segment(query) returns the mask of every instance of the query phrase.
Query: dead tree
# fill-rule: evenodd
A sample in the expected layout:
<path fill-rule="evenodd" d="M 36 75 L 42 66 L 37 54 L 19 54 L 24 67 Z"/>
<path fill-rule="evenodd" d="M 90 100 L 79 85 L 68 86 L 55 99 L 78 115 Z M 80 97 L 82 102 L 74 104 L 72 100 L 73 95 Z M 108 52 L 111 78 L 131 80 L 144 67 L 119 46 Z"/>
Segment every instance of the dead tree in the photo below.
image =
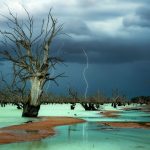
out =
<path fill-rule="evenodd" d="M 78 95 L 76 91 L 71 88 L 69 88 L 69 94 L 73 100 L 73 102 L 72 102 L 70 107 L 72 111 L 73 110 L 75 109 L 76 102 L 78 101 Z"/>
<path fill-rule="evenodd" d="M 16 15 L 8 8 L 9 13 L 9 17 L 4 16 L 7 20 L 7 24 L 8 30 L 4 31 L 0 31 L 1 35 L 2 35 L 4 40 L 1 42 L 5 45 L 5 49 L 1 50 L 1 55 L 6 59 L 12 62 L 14 67 L 15 72 L 14 76 L 16 77 L 19 76 L 23 82 L 30 82 L 30 92 L 28 96 L 28 100 L 24 104 L 22 116 L 25 117 L 36 117 L 40 108 L 40 98 L 43 92 L 43 88 L 46 82 L 50 80 L 54 81 L 57 85 L 56 79 L 63 76 L 63 73 L 59 74 L 55 76 L 52 76 L 50 70 L 55 67 L 56 64 L 62 62 L 62 61 L 59 57 L 51 55 L 51 45 L 55 37 L 59 34 L 62 29 L 62 25 L 58 26 L 57 19 L 55 19 L 51 13 L 51 8 L 47 16 L 47 19 L 43 19 L 41 22 L 41 26 L 37 34 L 35 22 L 33 18 L 25 8 L 24 9 L 26 13 L 27 18 L 24 20 L 20 20 L 17 15 Z"/>
<path fill-rule="evenodd" d="M 92 103 L 93 99 L 92 97 L 89 102 L 82 102 L 81 104 L 85 110 L 91 111 L 95 111 L 98 110 L 99 106 L 100 105 L 98 105 L 93 102 Z"/>
<path fill-rule="evenodd" d="M 117 108 L 117 106 L 121 106 L 124 105 L 125 101 L 125 95 L 121 94 L 121 93 L 118 89 L 114 89 L 112 92 L 112 107 Z"/>
<path fill-rule="evenodd" d="M 0 104 L 4 107 L 6 104 L 10 104 L 11 103 L 12 105 L 16 105 L 17 107 L 17 109 L 22 109 L 23 107 L 23 101 L 25 101 L 26 97 L 24 96 L 26 96 L 25 92 L 26 94 L 25 86 L 22 82 L 20 86 L 20 84 L 19 81 L 14 83 L 13 81 L 11 82 L 6 80 L 2 74 L 1 72 L 0 84 L 1 86 L 0 93 L 1 97 Z M 3 105 L 4 103 L 5 105 Z"/>
<path fill-rule="evenodd" d="M 70 104 L 72 104 L 71 107 L 72 110 L 75 108 L 76 102 L 80 102 L 80 103 L 85 110 L 90 110 L 91 111 L 98 110 L 99 106 L 96 106 L 98 105 L 94 103 L 92 98 L 91 97 L 90 102 L 88 101 L 89 102 L 84 102 L 81 100 L 79 100 L 77 91 L 73 90 L 74 89 L 69 88 L 69 95 L 73 98 L 73 102 Z"/>

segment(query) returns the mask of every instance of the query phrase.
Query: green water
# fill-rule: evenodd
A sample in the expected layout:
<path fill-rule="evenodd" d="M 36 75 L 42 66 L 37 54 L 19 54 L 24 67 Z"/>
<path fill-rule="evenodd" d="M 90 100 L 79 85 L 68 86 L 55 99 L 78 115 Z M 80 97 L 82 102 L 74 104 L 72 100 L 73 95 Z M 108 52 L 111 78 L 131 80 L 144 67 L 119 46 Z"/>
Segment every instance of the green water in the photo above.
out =
<path fill-rule="evenodd" d="M 150 122 L 150 113 L 147 113 L 139 111 L 125 111 L 118 113 L 121 115 L 117 118 L 108 118 L 102 117 L 99 112 L 86 112 L 82 110 L 78 110 L 72 111 L 66 108 L 70 108 L 66 105 L 65 108 L 66 109 L 57 111 L 53 105 L 55 111 L 52 113 L 61 114 L 65 116 L 69 114 L 73 115 L 76 114 L 75 118 L 76 117 L 82 118 L 88 121 L 85 123 L 66 126 L 62 126 L 55 128 L 56 132 L 54 136 L 44 139 L 37 141 L 17 143 L 0 145 L 0 150 L 150 150 L 150 143 L 149 145 L 150 137 L 150 130 L 146 129 L 137 129 L 129 128 L 131 129 L 119 128 L 114 128 L 107 126 L 101 124 L 96 122 L 107 121 L 120 121 L 124 122 L 128 121 L 145 122 Z M 24 118 L 21 117 L 21 111 L 11 106 L 6 107 L 8 108 L 0 108 L 0 127 L 23 123 L 27 121 L 38 121 L 38 119 Z M 46 114 L 48 116 L 52 110 L 47 106 L 42 109 L 40 114 L 41 116 Z"/>
<path fill-rule="evenodd" d="M 111 117 L 109 118 L 101 116 L 100 117 L 94 116 L 96 117 L 80 117 L 86 120 L 92 122 L 90 121 L 95 122 L 95 121 L 99 122 L 103 121 L 106 122 L 104 121 L 113 122 L 150 122 L 150 113 L 146 113 L 141 111 L 132 110 L 134 111 L 122 111 L 117 114 L 120 116 L 112 118 Z"/>
<path fill-rule="evenodd" d="M 12 144 L 0 145 L 0 149 L 3 150 L 85 150 L 135 150 L 139 149 L 140 150 L 149 150 L 150 148 L 149 142 L 150 136 L 150 130 L 142 129 L 122 129 L 107 127 L 96 123 L 90 122 L 88 122 L 88 123 L 65 126 L 57 127 L 56 130 L 56 135 L 39 141 L 30 142 L 18 143 Z"/>

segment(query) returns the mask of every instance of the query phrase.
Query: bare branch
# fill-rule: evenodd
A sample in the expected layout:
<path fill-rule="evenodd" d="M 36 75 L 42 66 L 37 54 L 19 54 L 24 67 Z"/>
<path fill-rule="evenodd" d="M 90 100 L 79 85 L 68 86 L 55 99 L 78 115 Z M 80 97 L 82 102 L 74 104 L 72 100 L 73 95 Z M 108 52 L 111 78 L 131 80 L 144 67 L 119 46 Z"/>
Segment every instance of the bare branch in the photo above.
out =
<path fill-rule="evenodd" d="M 54 82 L 57 86 L 58 84 L 56 80 L 61 77 L 65 77 L 63 73 L 53 76 L 49 73 L 53 67 L 55 69 L 55 65 L 64 61 L 58 57 L 52 56 L 50 54 L 50 50 L 53 39 L 58 35 L 62 29 L 63 25 L 57 26 L 57 19 L 54 18 L 50 10 L 48 14 L 47 19 L 43 19 L 41 23 L 41 27 L 38 33 L 35 31 L 34 24 L 35 22 L 29 12 L 23 7 L 28 19 L 20 20 L 17 15 L 18 14 L 14 15 L 8 6 L 9 17 L 1 15 L 8 20 L 7 24 L 8 30 L 4 31 L 0 31 L 0 34 L 3 35 L 4 40 L 2 43 L 5 47 L 0 53 L 3 57 L 13 63 L 13 70 L 14 78 L 12 84 L 14 89 L 22 94 L 22 98 L 24 93 L 26 85 L 27 79 L 31 85 L 29 97 L 27 103 L 34 107 L 38 106 L 40 102 L 39 98 L 40 98 L 43 92 L 43 88 L 46 82 L 50 80 Z"/>
<path fill-rule="evenodd" d="M 56 82 L 54 83 L 58 86 L 59 85 L 56 80 L 57 78 L 64 77 L 68 77 L 63 75 L 66 73 L 62 73 L 60 74 L 59 74 L 53 77 L 47 76 L 46 77 L 46 82 L 50 80 L 54 82 Z"/>

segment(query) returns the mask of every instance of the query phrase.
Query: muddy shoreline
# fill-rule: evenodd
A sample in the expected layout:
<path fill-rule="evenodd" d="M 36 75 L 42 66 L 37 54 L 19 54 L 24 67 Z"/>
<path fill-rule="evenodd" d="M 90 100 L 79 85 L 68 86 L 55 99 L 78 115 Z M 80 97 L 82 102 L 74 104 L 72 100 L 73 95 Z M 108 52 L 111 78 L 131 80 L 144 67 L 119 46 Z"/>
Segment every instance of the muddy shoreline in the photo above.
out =
<path fill-rule="evenodd" d="M 15 125 L 6 127 L 0 128 L 0 144 L 5 144 L 19 142 L 31 141 L 38 140 L 54 135 L 55 133 L 54 127 L 62 125 L 68 125 L 73 124 L 86 122 L 84 120 L 75 118 L 67 117 L 39 117 L 41 118 L 40 120 L 42 121 L 35 122 L 31 122 L 19 125 Z"/>
<path fill-rule="evenodd" d="M 120 128 L 139 128 L 150 129 L 150 122 L 97 122 L 100 124 L 104 124 L 102 125 L 108 126 Z"/>
<path fill-rule="evenodd" d="M 120 116 L 118 113 L 121 111 L 104 111 L 99 113 L 103 115 L 103 117 L 113 118 L 116 118 Z"/>

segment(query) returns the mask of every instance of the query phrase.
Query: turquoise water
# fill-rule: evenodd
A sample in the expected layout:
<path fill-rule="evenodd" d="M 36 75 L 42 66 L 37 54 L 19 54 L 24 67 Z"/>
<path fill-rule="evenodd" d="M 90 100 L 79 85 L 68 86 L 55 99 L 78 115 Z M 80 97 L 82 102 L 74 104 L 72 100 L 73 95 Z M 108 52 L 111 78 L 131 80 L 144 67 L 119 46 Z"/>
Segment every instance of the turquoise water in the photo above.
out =
<path fill-rule="evenodd" d="M 123 111 L 118 114 L 121 115 L 117 118 L 110 118 L 102 117 L 99 112 L 86 112 L 82 110 L 75 111 L 75 112 L 68 110 L 67 111 L 63 110 L 62 112 L 67 115 L 68 113 L 72 114 L 76 113 L 78 117 L 87 120 L 86 123 L 64 126 L 62 126 L 55 128 L 56 132 L 54 136 L 44 139 L 37 141 L 17 143 L 0 145 L 0 150 L 150 150 L 150 143 L 149 145 L 150 137 L 150 130 L 146 129 L 137 129 L 129 128 L 131 129 L 119 128 L 114 128 L 107 126 L 105 126 L 97 122 L 106 121 L 110 121 L 115 122 L 120 121 L 124 122 L 129 121 L 134 122 L 132 121 L 139 122 L 150 122 L 150 113 L 146 113 L 141 111 Z M 21 111 L 11 106 L 5 108 L 0 108 L 0 127 L 23 123 L 27 121 L 36 121 L 39 119 L 23 118 L 21 116 Z M 84 116 L 91 116 L 89 117 L 82 117 Z M 49 112 L 46 113 L 49 115 Z M 87 113 L 87 115 L 84 114 Z"/>
<path fill-rule="evenodd" d="M 7 126 L 20 124 L 24 123 L 28 121 L 37 121 L 35 120 L 39 121 L 38 120 L 37 118 L 25 118 L 21 117 L 22 113 L 22 110 L 16 108 L 16 106 L 8 105 L 5 107 L 0 107 L 0 128 L 3 127 Z"/>
<path fill-rule="evenodd" d="M 85 119 L 85 120 L 94 122 L 96 121 L 100 122 L 102 121 L 106 122 L 104 121 L 117 122 L 150 122 L 150 113 L 148 113 L 141 111 L 131 110 L 133 111 L 120 111 L 118 114 L 119 116 L 115 118 L 116 117 L 109 118 L 101 116 L 99 117 L 85 117 L 81 119 Z"/>
<path fill-rule="evenodd" d="M 30 118 L 16 117 L 0 117 L 0 128 L 12 125 L 16 125 L 20 124 L 25 123 L 28 121 L 39 121 L 39 119 L 35 118 Z"/>
<path fill-rule="evenodd" d="M 3 150 L 85 150 L 135 150 L 139 149 L 140 150 L 149 150 L 150 148 L 149 142 L 150 136 L 150 130 L 144 129 L 124 129 L 107 127 L 93 122 L 90 122 L 81 124 L 57 127 L 56 130 L 56 135 L 39 141 L 30 142 L 18 143 L 12 144 L 0 145 L 0 149 Z"/>
<path fill-rule="evenodd" d="M 120 113 L 120 118 L 124 119 L 124 121 L 128 121 L 143 122 L 150 122 L 150 113 L 146 113 L 142 111 L 132 110 L 134 111 L 124 111 Z"/>

